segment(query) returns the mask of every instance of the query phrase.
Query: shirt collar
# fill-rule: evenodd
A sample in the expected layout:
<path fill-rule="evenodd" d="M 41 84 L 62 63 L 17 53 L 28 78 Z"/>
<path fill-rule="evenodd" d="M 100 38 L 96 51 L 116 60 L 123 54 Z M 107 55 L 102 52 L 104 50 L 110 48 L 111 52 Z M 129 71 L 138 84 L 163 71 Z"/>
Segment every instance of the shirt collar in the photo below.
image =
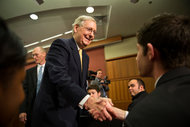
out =
<path fill-rule="evenodd" d="M 75 40 L 75 42 L 78 50 L 79 52 L 80 48 L 76 42 Z"/>
<path fill-rule="evenodd" d="M 45 63 L 42 65 L 39 64 L 36 66 L 41 67 L 41 65 L 44 69 Z"/>
<path fill-rule="evenodd" d="M 160 75 L 157 79 L 154 85 L 156 89 L 156 87 L 158 82 L 163 75 Z"/>

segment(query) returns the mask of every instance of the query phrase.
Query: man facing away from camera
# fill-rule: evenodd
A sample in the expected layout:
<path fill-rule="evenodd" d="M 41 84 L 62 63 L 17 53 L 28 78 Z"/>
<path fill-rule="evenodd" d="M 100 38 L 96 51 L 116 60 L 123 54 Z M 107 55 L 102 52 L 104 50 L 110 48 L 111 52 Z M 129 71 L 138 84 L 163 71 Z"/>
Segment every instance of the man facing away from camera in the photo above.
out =
<path fill-rule="evenodd" d="M 190 96 L 189 92 L 190 86 L 190 25 L 190 18 L 186 16 L 181 15 L 167 14 L 162 14 L 155 17 L 149 22 L 147 23 L 138 31 L 137 36 L 138 41 L 137 45 L 138 51 L 136 59 L 138 68 L 141 76 L 151 76 L 156 80 L 155 85 L 155 90 L 148 95 L 131 110 L 126 119 L 125 112 L 121 110 L 116 110 L 114 107 L 107 105 L 107 109 L 111 114 L 117 118 L 125 121 L 128 127 L 170 127 L 180 127 L 189 125 L 190 112 L 189 108 L 190 106 Z"/>

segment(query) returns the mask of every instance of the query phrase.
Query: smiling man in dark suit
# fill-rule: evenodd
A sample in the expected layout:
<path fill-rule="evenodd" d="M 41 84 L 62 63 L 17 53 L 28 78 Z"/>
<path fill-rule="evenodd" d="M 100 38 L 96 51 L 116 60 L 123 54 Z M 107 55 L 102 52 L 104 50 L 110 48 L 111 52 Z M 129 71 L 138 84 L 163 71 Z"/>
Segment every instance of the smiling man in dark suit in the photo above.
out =
<path fill-rule="evenodd" d="M 41 80 L 37 77 L 39 77 L 40 67 L 43 75 L 43 72 L 46 60 L 45 61 L 46 55 L 46 50 L 41 47 L 37 47 L 33 49 L 32 56 L 34 59 L 37 66 L 31 68 L 26 71 L 26 76 L 25 80 L 23 84 L 23 86 L 25 93 L 26 96 L 24 101 L 20 108 L 20 111 L 19 118 L 21 122 L 25 123 L 25 127 L 31 127 L 31 125 L 32 111 L 35 98 L 40 86 L 40 82 Z"/>
<path fill-rule="evenodd" d="M 79 118 L 79 107 L 84 107 L 88 109 L 94 109 L 99 112 L 102 119 L 108 118 L 111 119 L 111 117 L 109 114 L 105 115 L 101 112 L 104 111 L 106 114 L 105 107 L 105 101 L 108 101 L 108 99 L 102 99 L 99 104 L 95 103 L 97 102 L 95 98 L 89 96 L 86 91 L 87 83 L 88 70 L 89 58 L 87 54 L 82 49 L 90 44 L 94 38 L 96 31 L 96 21 L 92 17 L 88 16 L 79 16 L 73 24 L 73 38 L 67 39 L 58 39 L 53 42 L 51 46 L 47 55 L 45 68 L 41 86 L 35 104 L 33 112 L 32 126 L 35 127 L 77 127 Z M 82 51 L 80 56 L 79 51 Z"/>

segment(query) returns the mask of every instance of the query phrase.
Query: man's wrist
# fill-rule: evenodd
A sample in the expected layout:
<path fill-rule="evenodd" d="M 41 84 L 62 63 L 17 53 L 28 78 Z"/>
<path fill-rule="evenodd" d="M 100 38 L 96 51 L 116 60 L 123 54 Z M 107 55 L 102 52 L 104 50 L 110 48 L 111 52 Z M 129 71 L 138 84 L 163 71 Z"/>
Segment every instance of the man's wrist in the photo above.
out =
<path fill-rule="evenodd" d="M 83 109 L 83 107 L 87 100 L 89 99 L 90 95 L 87 94 L 80 102 L 79 105 L 80 108 Z"/>

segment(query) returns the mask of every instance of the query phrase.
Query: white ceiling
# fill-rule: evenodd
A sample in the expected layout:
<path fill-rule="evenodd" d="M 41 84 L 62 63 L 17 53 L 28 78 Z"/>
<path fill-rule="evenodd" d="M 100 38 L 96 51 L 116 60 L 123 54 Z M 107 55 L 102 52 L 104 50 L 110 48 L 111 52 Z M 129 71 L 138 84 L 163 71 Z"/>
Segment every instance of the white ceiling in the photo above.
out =
<path fill-rule="evenodd" d="M 134 35 L 140 26 L 149 18 L 158 14 L 165 12 L 175 13 L 180 14 L 190 15 L 190 0 L 140 0 L 135 4 L 129 1 L 131 0 L 42 0 L 45 2 L 40 5 L 34 0 L 0 0 L 0 16 L 4 18 L 7 22 L 10 28 L 20 36 L 23 40 L 25 45 L 38 41 L 40 41 L 46 38 L 59 34 L 63 33 L 72 29 L 72 24 L 76 18 L 80 15 L 87 15 L 94 16 L 97 21 L 98 30 L 96 36 L 95 40 L 100 40 L 119 35 L 123 37 Z M 35 46 L 42 46 L 46 47 L 50 46 L 54 39 L 47 41 L 38 43 L 38 44 L 33 46 L 27 47 L 28 51 L 32 50 Z M 95 8 L 95 12 L 91 14 L 86 14 L 85 10 L 87 6 L 92 6 Z M 37 21 L 34 21 L 29 18 L 29 14 L 34 13 L 38 14 L 39 18 Z M 67 38 L 71 37 L 71 34 L 61 36 L 61 38 Z"/>

